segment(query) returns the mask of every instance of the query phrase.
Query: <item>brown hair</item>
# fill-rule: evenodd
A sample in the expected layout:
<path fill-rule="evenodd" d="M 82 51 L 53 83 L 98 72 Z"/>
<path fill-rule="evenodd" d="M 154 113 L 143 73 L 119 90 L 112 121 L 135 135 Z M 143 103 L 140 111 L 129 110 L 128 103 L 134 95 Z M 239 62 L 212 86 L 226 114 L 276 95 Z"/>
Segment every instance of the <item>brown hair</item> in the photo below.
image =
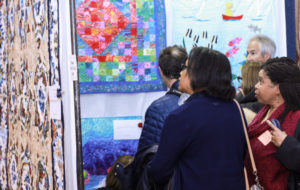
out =
<path fill-rule="evenodd" d="M 119 157 L 118 157 L 116 161 L 113 163 L 109 172 L 107 175 L 106 180 L 106 187 L 108 187 L 112 189 L 113 190 L 121 190 L 121 184 L 117 177 L 115 175 L 115 168 L 118 161 L 126 166 L 132 162 L 133 158 L 132 156 L 128 155 L 123 155 Z"/>
<path fill-rule="evenodd" d="M 247 62 L 243 65 L 241 73 L 242 73 L 242 89 L 244 93 L 244 95 L 246 95 L 253 89 L 254 89 L 255 84 L 258 82 L 258 74 L 260 70 L 262 65 L 263 65 L 263 62 L 262 62 L 251 61 Z"/>

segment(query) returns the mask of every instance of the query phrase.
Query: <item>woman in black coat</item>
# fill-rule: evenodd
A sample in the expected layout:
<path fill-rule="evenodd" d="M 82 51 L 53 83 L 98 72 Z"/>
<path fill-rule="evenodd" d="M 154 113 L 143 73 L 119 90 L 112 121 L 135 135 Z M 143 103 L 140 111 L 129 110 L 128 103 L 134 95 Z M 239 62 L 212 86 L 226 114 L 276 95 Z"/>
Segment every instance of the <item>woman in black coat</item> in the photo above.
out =
<path fill-rule="evenodd" d="M 244 160 L 246 149 L 246 144 L 240 112 L 233 100 L 235 96 L 235 89 L 232 85 L 232 80 L 231 67 L 229 61 L 225 55 L 217 51 L 211 49 L 200 47 L 195 47 L 191 51 L 188 59 L 182 70 L 180 79 L 179 90 L 191 95 L 184 104 L 170 114 L 167 118 L 164 125 L 158 150 L 152 161 L 149 173 L 158 184 L 167 184 L 170 178 L 174 174 L 173 182 L 174 190 L 206 189 L 213 190 L 227 189 L 234 190 L 246 189 L 243 176 Z"/>
<path fill-rule="evenodd" d="M 271 132 L 273 145 L 274 144 L 278 149 L 275 155 L 275 156 L 286 168 L 290 170 L 290 174 L 288 184 L 288 189 L 291 190 L 300 190 L 300 120 L 298 123 L 294 136 L 289 136 L 283 131 L 276 127 L 269 121 L 267 121 L 268 125 L 274 130 L 272 131 Z"/>

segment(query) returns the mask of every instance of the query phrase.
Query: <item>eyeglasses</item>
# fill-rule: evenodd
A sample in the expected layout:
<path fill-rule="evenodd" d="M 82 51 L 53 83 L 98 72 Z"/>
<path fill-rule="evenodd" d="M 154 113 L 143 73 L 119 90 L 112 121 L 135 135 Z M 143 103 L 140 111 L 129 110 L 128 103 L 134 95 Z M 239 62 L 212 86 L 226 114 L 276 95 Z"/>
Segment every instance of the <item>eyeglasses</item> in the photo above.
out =
<path fill-rule="evenodd" d="M 242 81 L 242 77 L 238 76 L 237 75 L 237 79 L 240 84 Z"/>
<path fill-rule="evenodd" d="M 182 71 L 188 68 L 190 67 L 185 64 L 181 64 L 181 69 Z"/>

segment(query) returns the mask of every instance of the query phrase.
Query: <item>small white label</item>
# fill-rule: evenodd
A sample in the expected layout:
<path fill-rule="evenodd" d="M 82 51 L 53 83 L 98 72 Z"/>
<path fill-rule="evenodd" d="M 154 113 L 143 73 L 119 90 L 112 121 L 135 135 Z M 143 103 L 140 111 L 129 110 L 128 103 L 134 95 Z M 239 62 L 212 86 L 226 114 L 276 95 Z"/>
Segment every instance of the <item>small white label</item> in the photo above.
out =
<path fill-rule="evenodd" d="M 71 55 L 70 58 L 70 68 L 72 79 L 73 81 L 77 81 L 78 79 L 78 72 L 77 67 L 78 69 L 77 64 L 76 55 Z"/>
<path fill-rule="evenodd" d="M 265 147 L 267 145 L 271 142 L 272 136 L 269 130 L 267 130 L 259 136 L 258 139 Z"/>
<path fill-rule="evenodd" d="M 140 120 L 115 120 L 113 121 L 114 135 L 114 140 L 129 140 L 139 139 L 141 134 L 142 130 L 139 126 L 138 128 L 138 123 L 142 121 Z"/>
<path fill-rule="evenodd" d="M 57 96 L 57 91 L 59 88 L 59 87 L 55 85 L 56 86 L 49 86 L 48 88 L 49 96 L 50 112 L 50 118 L 52 119 L 61 120 L 61 98 L 60 100 Z"/>

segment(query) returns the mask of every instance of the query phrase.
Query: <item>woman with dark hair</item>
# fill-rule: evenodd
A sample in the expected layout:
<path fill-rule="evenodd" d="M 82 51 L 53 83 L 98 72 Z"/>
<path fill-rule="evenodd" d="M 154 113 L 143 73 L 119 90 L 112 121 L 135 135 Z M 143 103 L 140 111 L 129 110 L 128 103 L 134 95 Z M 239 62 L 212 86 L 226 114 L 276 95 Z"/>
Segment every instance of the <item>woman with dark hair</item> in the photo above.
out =
<path fill-rule="evenodd" d="M 174 189 L 205 189 L 216 190 L 223 189 L 238 190 L 245 189 L 244 179 L 243 177 L 244 157 L 246 150 L 246 145 L 240 113 L 237 106 L 233 101 L 235 94 L 235 89 L 231 84 L 232 77 L 230 64 L 226 56 L 217 51 L 201 47 L 195 47 L 191 51 L 188 59 L 182 70 L 179 86 L 179 90 L 191 94 L 187 101 L 181 106 L 170 114 L 167 118 L 164 125 L 158 150 L 151 164 L 150 173 L 156 183 L 165 184 L 174 173 L 173 183 Z"/>
<path fill-rule="evenodd" d="M 295 150 L 289 150 L 293 147 L 286 146 L 287 149 L 283 151 L 277 148 L 279 144 L 275 143 L 274 138 L 272 141 L 274 131 L 268 124 L 267 120 L 273 121 L 283 131 L 289 136 L 293 136 L 296 135 L 298 140 L 300 139 L 300 132 L 295 133 L 296 127 L 300 121 L 300 71 L 298 66 L 287 57 L 269 59 L 264 65 L 263 65 L 259 73 L 259 80 L 255 87 L 255 93 L 257 98 L 260 103 L 264 104 L 264 106 L 259 112 L 249 126 L 249 136 L 257 168 L 258 175 L 260 179 L 261 183 L 265 190 L 284 189 L 288 188 L 288 178 L 293 176 L 289 174 L 295 172 L 299 175 L 300 169 L 299 171 L 300 160 L 292 162 Z M 251 173 L 251 168 L 248 154 L 246 157 L 246 166 L 248 173 L 250 184 L 254 184 L 254 177 Z M 278 157 L 277 151 L 281 151 L 281 159 Z M 286 158 L 282 160 L 282 155 Z M 295 183 L 294 187 L 289 189 L 295 189 Z M 299 183 L 297 189 L 299 189 Z"/>

